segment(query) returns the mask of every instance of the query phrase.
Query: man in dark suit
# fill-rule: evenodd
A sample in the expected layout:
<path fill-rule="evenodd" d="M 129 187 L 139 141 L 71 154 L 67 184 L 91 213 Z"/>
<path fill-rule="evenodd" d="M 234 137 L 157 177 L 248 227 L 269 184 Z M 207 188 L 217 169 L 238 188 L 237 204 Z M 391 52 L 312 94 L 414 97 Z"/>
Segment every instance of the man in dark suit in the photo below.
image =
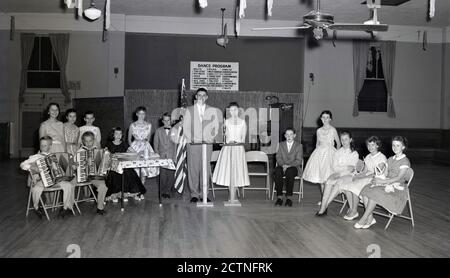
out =
<path fill-rule="evenodd" d="M 205 104 L 208 97 L 208 91 L 204 88 L 199 88 L 196 93 L 195 97 L 196 101 L 195 104 L 187 108 L 183 120 L 183 128 L 187 143 L 187 156 L 188 182 L 190 190 L 192 203 L 199 201 L 202 190 L 203 180 L 202 182 L 203 177 L 202 173 L 203 169 L 202 164 L 202 144 L 192 144 L 195 143 L 203 143 L 201 142 L 213 143 L 218 135 L 220 130 L 219 125 L 223 120 L 221 111 L 214 107 Z M 207 179 L 209 184 L 210 178 L 210 160 L 212 152 L 212 144 L 207 144 L 207 161 L 206 165 L 207 169 Z"/>
<path fill-rule="evenodd" d="M 167 159 L 171 159 L 175 162 L 176 154 L 176 150 L 175 143 L 171 139 L 171 132 L 170 134 L 171 126 L 171 117 L 169 113 L 163 113 L 162 120 L 163 126 L 157 129 L 154 136 L 154 148 L 155 152 L 159 154 L 161 158 Z M 170 191 L 174 183 L 174 172 L 175 171 L 160 167 L 160 183 L 161 193 L 163 198 L 170 198 Z"/>
<path fill-rule="evenodd" d="M 285 206 L 291 207 L 292 203 L 291 198 L 293 194 L 293 189 L 295 178 L 299 174 L 302 161 L 302 146 L 300 142 L 295 141 L 296 133 L 295 129 L 291 128 L 287 128 L 285 132 L 285 136 L 286 140 L 280 143 L 276 156 L 277 166 L 274 171 L 274 175 L 275 187 L 277 194 L 277 200 L 275 204 L 277 206 L 282 206 L 283 202 L 283 177 L 285 177 L 286 191 L 286 197 Z"/>

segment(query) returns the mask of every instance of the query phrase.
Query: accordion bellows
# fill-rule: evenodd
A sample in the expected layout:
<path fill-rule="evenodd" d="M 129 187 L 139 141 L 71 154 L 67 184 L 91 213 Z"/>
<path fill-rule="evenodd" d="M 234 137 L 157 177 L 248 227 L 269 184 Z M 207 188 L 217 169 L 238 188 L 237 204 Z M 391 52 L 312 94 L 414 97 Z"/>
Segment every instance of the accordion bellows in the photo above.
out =
<path fill-rule="evenodd" d="M 77 182 L 79 183 L 88 181 L 92 179 L 104 179 L 110 167 L 111 161 L 111 156 L 110 152 L 106 149 L 100 149 L 102 150 L 94 149 L 89 150 L 81 150 L 77 152 L 75 158 L 78 163 L 77 168 Z"/>
<path fill-rule="evenodd" d="M 54 185 L 60 181 L 65 179 L 66 175 L 65 171 L 63 169 L 59 163 L 56 154 L 51 154 L 37 160 L 36 162 L 42 182 L 43 182 L 44 187 L 50 187 Z"/>

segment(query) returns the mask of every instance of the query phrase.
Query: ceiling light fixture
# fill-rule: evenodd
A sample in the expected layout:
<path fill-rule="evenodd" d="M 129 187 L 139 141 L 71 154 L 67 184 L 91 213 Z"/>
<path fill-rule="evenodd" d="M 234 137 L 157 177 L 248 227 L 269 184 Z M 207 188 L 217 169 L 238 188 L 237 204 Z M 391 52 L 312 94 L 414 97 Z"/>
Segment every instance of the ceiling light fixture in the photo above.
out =
<path fill-rule="evenodd" d="M 319 27 L 317 27 L 313 29 L 313 34 L 315 39 L 318 40 L 322 39 L 323 37 L 323 32 L 321 28 Z"/>
<path fill-rule="evenodd" d="M 101 10 L 97 9 L 95 6 L 94 0 L 91 0 L 91 3 L 89 8 L 84 11 L 84 15 L 89 19 L 91 20 L 95 20 L 99 18 L 101 15 Z"/>

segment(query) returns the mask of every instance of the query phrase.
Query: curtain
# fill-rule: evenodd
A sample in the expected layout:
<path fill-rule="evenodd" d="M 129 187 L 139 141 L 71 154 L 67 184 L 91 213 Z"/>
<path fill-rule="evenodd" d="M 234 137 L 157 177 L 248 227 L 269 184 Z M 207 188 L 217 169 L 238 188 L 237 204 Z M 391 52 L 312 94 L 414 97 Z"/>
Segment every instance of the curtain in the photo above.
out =
<path fill-rule="evenodd" d="M 392 94 L 393 96 L 393 79 L 395 62 L 395 58 L 396 42 L 394 41 L 386 41 L 380 43 L 381 47 L 381 52 L 382 64 L 385 82 L 388 96 L 388 100 L 387 113 L 389 118 L 396 118 Z"/>
<path fill-rule="evenodd" d="M 66 69 L 68 57 L 69 42 L 70 34 L 51 34 L 49 35 L 54 55 L 60 68 L 60 85 L 63 96 L 64 95 L 66 104 L 71 102 L 70 94 L 68 88 L 66 73 Z"/>
<path fill-rule="evenodd" d="M 35 35 L 32 33 L 22 33 L 21 36 L 21 75 L 19 91 L 19 102 L 22 103 L 24 102 L 24 94 L 26 90 L 27 86 L 27 71 L 34 45 L 34 41 Z"/>
<path fill-rule="evenodd" d="M 363 86 L 366 75 L 366 71 L 368 56 L 369 43 L 367 41 L 357 40 L 353 40 L 353 60 L 354 82 L 355 96 L 354 100 L 353 115 L 355 117 L 359 115 L 358 98 L 361 90 Z"/>

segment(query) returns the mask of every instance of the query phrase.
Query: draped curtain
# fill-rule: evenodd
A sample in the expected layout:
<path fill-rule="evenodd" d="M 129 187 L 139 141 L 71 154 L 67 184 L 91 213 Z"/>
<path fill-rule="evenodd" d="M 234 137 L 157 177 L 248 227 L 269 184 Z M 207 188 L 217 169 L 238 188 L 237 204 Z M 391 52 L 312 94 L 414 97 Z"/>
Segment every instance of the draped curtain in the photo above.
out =
<path fill-rule="evenodd" d="M 353 40 L 353 60 L 354 82 L 355 96 L 354 100 L 353 115 L 355 117 L 359 115 L 358 98 L 361 90 L 364 84 L 364 81 L 366 77 L 366 71 L 368 56 L 369 44 L 367 41 L 357 40 Z"/>
<path fill-rule="evenodd" d="M 387 113 L 389 118 L 395 118 L 396 116 L 393 100 L 393 79 L 395 62 L 395 58 L 396 42 L 394 41 L 385 41 L 380 43 L 381 49 L 381 54 L 382 62 L 384 77 L 385 82 L 388 96 L 388 100 Z"/>
<path fill-rule="evenodd" d="M 65 98 L 66 104 L 71 102 L 70 94 L 68 88 L 66 73 L 66 69 L 68 57 L 69 44 L 70 34 L 51 34 L 49 35 L 54 55 L 60 68 L 60 83 L 61 91 Z"/>
<path fill-rule="evenodd" d="M 34 41 L 35 35 L 32 33 L 22 33 L 20 37 L 21 39 L 21 75 L 19 91 L 19 99 L 20 103 L 24 103 L 24 94 L 26 90 L 27 86 L 27 71 L 34 45 Z"/>

